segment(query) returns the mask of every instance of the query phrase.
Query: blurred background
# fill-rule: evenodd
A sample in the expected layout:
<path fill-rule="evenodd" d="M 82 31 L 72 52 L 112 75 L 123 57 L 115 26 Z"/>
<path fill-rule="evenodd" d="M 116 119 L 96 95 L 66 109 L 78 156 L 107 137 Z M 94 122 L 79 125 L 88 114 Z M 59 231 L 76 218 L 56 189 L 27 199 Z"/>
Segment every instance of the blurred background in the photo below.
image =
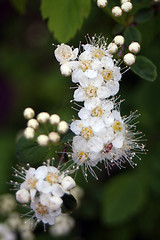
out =
<path fill-rule="evenodd" d="M 94 239 L 125 240 L 145 240 L 160 239 L 160 122 L 160 101 L 159 97 L 160 89 L 160 63 L 159 59 L 160 53 L 160 7 L 158 2 L 146 0 L 136 0 L 132 1 L 134 8 L 132 12 L 120 20 L 115 19 L 110 13 L 110 8 L 103 9 L 97 8 L 96 1 L 84 0 L 75 0 L 76 6 L 65 8 L 71 1 L 60 0 L 59 3 L 62 8 L 60 14 L 69 11 L 67 16 L 68 22 L 61 22 L 57 17 L 58 26 L 51 17 L 56 11 L 58 6 L 58 0 L 51 1 L 47 0 L 40 1 L 20 0 L 0 0 L 0 6 L 0 80 L 0 194 L 10 193 L 10 187 L 8 183 L 12 177 L 12 167 L 18 163 L 16 156 L 16 139 L 19 132 L 25 128 L 26 122 L 22 114 L 24 109 L 29 106 L 37 112 L 46 111 L 59 114 L 61 118 L 69 122 L 76 114 L 70 102 L 73 92 L 69 87 L 73 85 L 70 78 L 62 77 L 59 70 L 59 65 L 53 56 L 54 48 L 51 43 L 67 42 L 71 46 L 78 47 L 80 41 L 85 44 L 85 35 L 102 34 L 111 41 L 116 34 L 122 34 L 134 40 L 140 39 L 141 45 L 141 50 L 140 54 L 148 58 L 156 65 L 158 75 L 154 82 L 143 79 L 131 71 L 123 75 L 120 91 L 121 99 L 125 99 L 121 106 L 122 115 L 127 114 L 131 111 L 138 110 L 141 114 L 137 128 L 143 131 L 147 140 L 146 147 L 149 151 L 146 155 L 142 155 L 142 160 L 134 159 L 138 165 L 134 170 L 129 166 L 122 170 L 116 169 L 112 170 L 109 177 L 105 169 L 101 172 L 97 171 L 99 182 L 90 176 L 87 184 L 80 173 L 77 177 L 77 183 L 85 190 L 79 208 L 72 213 L 75 220 L 75 227 L 69 235 L 62 237 L 54 237 L 40 229 L 35 231 L 35 239 L 73 239 L 77 240 Z M 5 216 L 0 216 L 1 222 L 5 221 Z M 132 36 L 128 36 L 131 28 L 135 28 L 131 32 Z M 67 32 L 61 32 L 67 27 Z"/>

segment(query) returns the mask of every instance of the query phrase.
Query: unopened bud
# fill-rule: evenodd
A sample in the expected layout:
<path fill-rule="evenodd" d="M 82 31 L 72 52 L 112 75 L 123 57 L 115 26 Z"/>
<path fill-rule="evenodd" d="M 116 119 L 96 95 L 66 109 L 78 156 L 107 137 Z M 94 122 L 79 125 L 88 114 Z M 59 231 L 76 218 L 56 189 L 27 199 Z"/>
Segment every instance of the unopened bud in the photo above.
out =
<path fill-rule="evenodd" d="M 67 177 L 64 177 L 61 183 L 62 187 L 65 191 L 68 191 L 72 189 L 76 186 L 76 184 L 73 178 L 69 176 L 65 176 Z"/>
<path fill-rule="evenodd" d="M 128 48 L 130 52 L 135 53 L 133 54 L 137 54 L 140 50 L 140 44 L 137 42 L 132 42 L 129 46 Z"/>
<path fill-rule="evenodd" d="M 121 8 L 124 12 L 128 12 L 132 10 L 133 6 L 131 2 L 126 2 L 121 5 Z"/>
<path fill-rule="evenodd" d="M 115 44 L 119 46 L 122 46 L 123 45 L 125 40 L 123 36 L 119 35 L 117 35 L 116 37 L 115 35 L 114 42 Z"/>
<path fill-rule="evenodd" d="M 28 191 L 29 190 L 23 189 L 21 189 L 17 191 L 16 194 L 16 200 L 23 204 L 28 203 L 30 199 L 30 195 Z"/>
<path fill-rule="evenodd" d="M 54 143 L 58 143 L 60 140 L 60 135 L 56 132 L 51 132 L 49 135 L 49 140 Z"/>
<path fill-rule="evenodd" d="M 34 138 L 35 132 L 33 128 L 29 127 L 27 127 L 24 131 L 24 137 L 27 139 L 33 139 Z"/>
<path fill-rule="evenodd" d="M 113 54 L 117 52 L 118 48 L 116 44 L 114 43 L 110 43 L 107 48 L 109 52 L 109 53 Z"/>
<path fill-rule="evenodd" d="M 48 136 L 44 135 L 40 135 L 37 137 L 37 141 L 40 146 L 47 146 L 49 142 L 49 140 Z"/>
<path fill-rule="evenodd" d="M 55 114 L 54 114 L 52 115 L 51 115 L 49 120 L 51 125 L 56 125 L 60 122 L 60 118 L 59 115 Z"/>
<path fill-rule="evenodd" d="M 60 66 L 60 70 L 62 75 L 67 77 L 71 75 L 72 74 L 72 70 L 70 64 L 69 63 L 65 63 Z"/>
<path fill-rule="evenodd" d="M 50 116 L 47 112 L 42 112 L 37 115 L 37 119 L 39 123 L 45 123 L 49 120 Z"/>
<path fill-rule="evenodd" d="M 118 6 L 116 6 L 112 8 L 112 14 L 116 17 L 120 17 L 122 14 L 122 9 Z"/>
<path fill-rule="evenodd" d="M 35 115 L 35 113 L 33 109 L 29 107 L 25 109 L 23 113 L 25 119 L 30 119 L 34 117 Z"/>
<path fill-rule="evenodd" d="M 58 132 L 63 134 L 67 132 L 69 128 L 67 122 L 63 121 L 60 121 L 57 127 Z"/>
<path fill-rule="evenodd" d="M 97 0 L 97 6 L 101 8 L 102 8 L 106 7 L 107 3 L 107 0 Z"/>
<path fill-rule="evenodd" d="M 27 124 L 27 126 L 33 128 L 33 129 L 37 129 L 39 126 L 39 124 L 37 120 L 35 119 L 30 119 Z"/>
<path fill-rule="evenodd" d="M 129 66 L 135 63 L 136 57 L 131 53 L 127 53 L 124 57 L 123 59 L 126 65 L 130 65 Z"/>

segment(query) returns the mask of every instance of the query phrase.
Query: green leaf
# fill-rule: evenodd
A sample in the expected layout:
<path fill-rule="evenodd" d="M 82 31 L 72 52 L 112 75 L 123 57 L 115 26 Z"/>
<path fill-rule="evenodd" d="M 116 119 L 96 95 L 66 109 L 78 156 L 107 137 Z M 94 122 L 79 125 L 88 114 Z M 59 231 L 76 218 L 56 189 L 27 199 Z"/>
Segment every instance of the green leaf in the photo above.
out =
<path fill-rule="evenodd" d="M 62 196 L 63 204 L 63 209 L 65 212 L 69 212 L 73 211 L 76 207 L 77 206 L 77 202 L 75 198 L 74 199 L 73 195 L 69 194 L 65 194 Z"/>
<path fill-rule="evenodd" d="M 120 175 L 116 177 L 107 184 L 105 186 L 103 190 L 102 205 L 102 218 L 105 224 L 116 224 L 121 223 L 126 220 L 127 220 L 133 216 L 142 208 L 145 201 L 145 189 L 143 184 L 141 180 L 138 176 L 131 174 L 127 174 L 129 175 Z"/>
<path fill-rule="evenodd" d="M 135 65 L 131 66 L 131 70 L 136 74 L 142 78 L 149 81 L 153 81 L 155 80 L 157 76 L 157 72 L 156 67 L 149 59 L 143 56 L 137 56 L 136 59 Z"/>
<path fill-rule="evenodd" d="M 152 18 L 154 13 L 153 9 L 149 8 L 144 8 L 146 9 L 142 9 L 135 15 L 134 20 L 135 21 L 138 23 L 143 23 L 148 21 Z"/>
<path fill-rule="evenodd" d="M 63 42 L 68 42 L 76 33 L 81 27 L 84 20 L 84 18 L 88 17 L 90 11 L 91 5 L 91 0 L 42 0 L 41 7 L 42 18 L 46 19 L 48 18 L 48 26 L 50 31 L 54 33 L 54 36 L 58 41 Z"/>
<path fill-rule="evenodd" d="M 55 156 L 55 151 L 57 151 L 57 146 L 47 146 L 45 147 L 39 146 L 35 140 L 29 140 L 22 136 L 18 141 L 17 144 L 16 150 L 16 154 L 20 162 L 25 163 L 30 163 L 33 165 L 40 163 L 41 163 L 49 158 L 51 158 Z"/>
<path fill-rule="evenodd" d="M 10 0 L 15 9 L 21 14 L 24 14 L 26 12 L 26 8 L 27 0 Z"/>
<path fill-rule="evenodd" d="M 139 30 L 135 27 L 127 27 L 124 33 L 125 41 L 125 42 L 127 46 L 133 41 L 141 42 L 141 34 Z"/>

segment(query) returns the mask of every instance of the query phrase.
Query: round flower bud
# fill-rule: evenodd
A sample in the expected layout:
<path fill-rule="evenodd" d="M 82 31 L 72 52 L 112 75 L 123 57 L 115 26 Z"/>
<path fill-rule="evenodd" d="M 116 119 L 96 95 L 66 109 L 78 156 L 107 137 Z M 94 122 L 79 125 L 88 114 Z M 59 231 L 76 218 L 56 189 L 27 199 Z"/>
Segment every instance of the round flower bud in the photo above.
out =
<path fill-rule="evenodd" d="M 51 132 L 49 135 L 49 140 L 54 143 L 58 143 L 60 140 L 60 135 L 56 132 Z"/>
<path fill-rule="evenodd" d="M 33 109 L 29 107 L 25 109 L 23 113 L 25 119 L 30 119 L 34 117 L 35 115 L 35 113 Z"/>
<path fill-rule="evenodd" d="M 113 40 L 116 45 L 121 46 L 123 45 L 125 40 L 123 36 L 119 35 L 115 36 L 114 40 Z"/>
<path fill-rule="evenodd" d="M 35 119 L 30 119 L 27 124 L 27 126 L 33 128 L 33 129 L 37 129 L 39 126 L 39 124 L 37 120 Z"/>
<path fill-rule="evenodd" d="M 60 121 L 60 122 L 57 127 L 58 132 L 63 134 L 67 132 L 69 128 L 67 122 L 63 121 Z"/>
<path fill-rule="evenodd" d="M 69 176 L 65 176 L 67 177 L 64 177 L 61 183 L 62 187 L 65 191 L 68 191 L 72 189 L 76 186 L 76 184 L 73 178 Z"/>
<path fill-rule="evenodd" d="M 131 53 L 127 53 L 124 57 L 123 59 L 126 65 L 130 65 L 129 66 L 135 63 L 136 57 Z"/>
<path fill-rule="evenodd" d="M 66 76 L 70 76 L 72 73 L 71 65 L 67 64 L 69 63 L 65 63 L 60 66 L 60 70 L 62 75 L 68 77 Z"/>
<path fill-rule="evenodd" d="M 130 0 L 121 0 L 121 4 L 128 2 L 130 2 Z"/>
<path fill-rule="evenodd" d="M 47 112 L 42 112 L 37 115 L 37 119 L 39 123 L 45 123 L 49 120 L 50 116 Z"/>
<path fill-rule="evenodd" d="M 24 137 L 27 139 L 33 139 L 34 138 L 35 132 L 33 128 L 29 127 L 27 127 L 24 131 Z"/>
<path fill-rule="evenodd" d="M 122 9 L 118 6 L 116 6 L 112 8 L 112 14 L 116 17 L 120 17 L 122 14 Z"/>
<path fill-rule="evenodd" d="M 37 137 L 37 141 L 40 146 L 47 146 L 49 142 L 49 140 L 48 136 L 44 135 L 40 135 Z"/>
<path fill-rule="evenodd" d="M 24 189 L 21 189 L 17 191 L 16 194 L 16 200 L 19 201 L 19 202 L 24 204 L 29 202 L 30 198 L 30 194 L 29 194 L 28 190 Z"/>
<path fill-rule="evenodd" d="M 139 52 L 140 50 L 140 44 L 137 42 L 132 42 L 129 46 L 128 48 L 130 52 L 135 53 L 135 54 Z"/>
<path fill-rule="evenodd" d="M 114 43 L 110 43 L 107 48 L 109 52 L 109 53 L 114 54 L 118 49 L 117 45 Z"/>
<path fill-rule="evenodd" d="M 51 198 L 50 196 L 49 203 L 49 208 L 54 211 L 60 208 L 63 202 L 63 201 L 60 197 L 56 196 L 52 196 Z"/>
<path fill-rule="evenodd" d="M 60 118 L 59 115 L 55 114 L 53 114 L 52 116 L 51 114 L 49 121 L 51 125 L 56 125 L 60 122 Z"/>
<path fill-rule="evenodd" d="M 124 12 L 128 12 L 132 10 L 133 6 L 131 2 L 126 2 L 121 5 L 121 8 Z"/>
<path fill-rule="evenodd" d="M 97 6 L 101 8 L 102 8 L 106 7 L 107 3 L 107 0 L 97 0 Z"/>

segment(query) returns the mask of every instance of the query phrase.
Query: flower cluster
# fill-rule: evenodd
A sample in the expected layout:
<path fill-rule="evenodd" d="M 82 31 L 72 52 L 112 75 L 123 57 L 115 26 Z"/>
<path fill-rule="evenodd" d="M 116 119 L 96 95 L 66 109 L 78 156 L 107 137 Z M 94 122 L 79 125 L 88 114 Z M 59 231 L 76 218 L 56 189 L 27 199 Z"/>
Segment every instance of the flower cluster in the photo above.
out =
<path fill-rule="evenodd" d="M 127 13 L 132 10 L 133 6 L 130 0 L 121 0 L 120 3 L 121 1 L 121 6 L 114 6 L 112 9 L 112 13 L 115 17 L 119 17 L 122 16 L 123 13 Z M 97 0 L 97 5 L 98 7 L 103 8 L 107 6 L 108 1 L 106 0 Z"/>
<path fill-rule="evenodd" d="M 121 35 L 114 38 L 114 43 L 107 45 L 104 39 L 92 37 L 89 43 L 82 45 L 82 50 L 78 53 L 77 49 L 72 50 L 68 45 L 62 44 L 55 49 L 55 56 L 61 65 L 61 73 L 64 73 L 63 69 L 67 66 L 68 70 L 67 72 L 72 75 L 72 82 L 77 84 L 78 86 L 74 93 L 74 102 L 84 102 L 84 106 L 74 103 L 81 108 L 78 113 L 79 119 L 72 122 L 70 126 L 71 131 L 77 136 L 73 136 L 72 149 L 72 159 L 76 165 L 81 166 L 85 177 L 87 176 L 86 170 L 88 170 L 96 177 L 92 167 L 97 165 L 98 162 L 104 161 L 108 170 L 114 165 L 121 167 L 124 162 L 128 161 L 133 166 L 135 165 L 131 159 L 140 151 L 144 151 L 144 145 L 136 143 L 137 138 L 141 138 L 141 136 L 136 136 L 142 133 L 134 131 L 135 124 L 131 122 L 139 116 L 135 113 L 131 113 L 128 117 L 122 117 L 120 111 L 120 104 L 114 96 L 119 92 L 119 82 L 122 76 L 122 71 L 117 60 L 111 55 L 113 44 L 119 46 L 124 43 L 124 39 Z M 127 53 L 123 58 L 126 58 Z"/>
<path fill-rule="evenodd" d="M 37 119 L 34 119 L 35 113 L 33 109 L 29 107 L 25 109 L 23 114 L 26 119 L 28 119 L 27 126 L 24 131 L 24 137 L 27 139 L 32 139 L 36 137 L 37 139 L 37 143 L 41 146 L 46 146 L 49 144 L 57 144 L 60 140 L 60 134 L 65 134 L 68 130 L 68 126 L 67 122 L 63 121 L 61 121 L 59 115 L 55 114 L 49 115 L 50 114 L 46 112 L 42 112 L 37 115 Z M 48 129 L 47 124 L 49 124 L 49 128 Z M 50 130 L 51 127 L 51 132 Z"/>
<path fill-rule="evenodd" d="M 24 181 L 20 184 L 15 182 L 15 186 L 19 189 L 16 193 L 16 200 L 23 204 L 28 204 L 31 209 L 32 217 L 33 219 L 37 219 L 37 222 L 41 221 L 45 224 L 47 223 L 51 225 L 55 224 L 56 217 L 61 214 L 61 208 L 63 204 L 63 198 L 64 194 L 70 194 L 70 190 L 74 188 L 76 184 L 72 177 L 69 176 L 64 172 L 61 173 L 56 167 L 50 165 L 50 163 L 48 160 L 48 164 L 41 166 L 36 169 L 31 167 L 27 170 L 24 168 L 21 169 L 21 171 L 15 169 L 15 173 L 16 177 L 21 177 Z"/>
<path fill-rule="evenodd" d="M 25 219 L 20 218 L 20 216 L 18 212 L 16 212 L 16 202 L 14 196 L 10 194 L 4 194 L 0 196 L 0 202 L 1 206 L 0 213 L 2 217 L 6 219 L 5 220 L 2 224 L 2 222 L 0 222 L 0 239 L 9 240 L 15 240 L 19 238 L 23 240 L 33 240 L 34 238 L 34 236 L 31 230 L 30 225 L 28 218 L 23 218 Z"/>

